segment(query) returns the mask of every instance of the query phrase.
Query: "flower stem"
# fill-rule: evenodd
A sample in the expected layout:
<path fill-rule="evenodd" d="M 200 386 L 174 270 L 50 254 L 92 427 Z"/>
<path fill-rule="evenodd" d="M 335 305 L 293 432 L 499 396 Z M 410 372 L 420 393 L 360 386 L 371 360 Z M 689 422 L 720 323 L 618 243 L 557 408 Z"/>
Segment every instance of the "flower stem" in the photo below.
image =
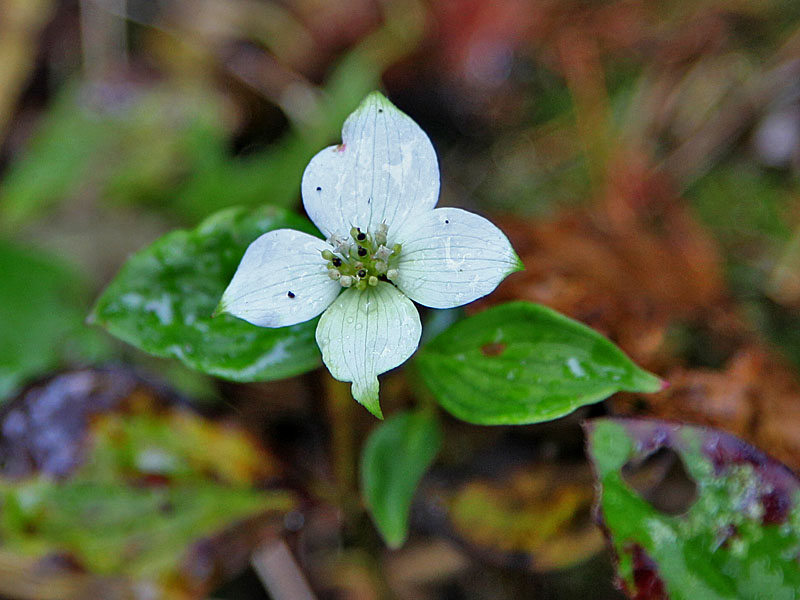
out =
<path fill-rule="evenodd" d="M 353 411 L 357 405 L 350 394 L 350 384 L 341 382 L 326 374 L 325 379 L 326 401 L 331 431 L 331 449 L 333 472 L 338 493 L 342 502 L 340 506 L 348 506 L 356 491 L 356 469 L 355 442 L 353 434 Z"/>

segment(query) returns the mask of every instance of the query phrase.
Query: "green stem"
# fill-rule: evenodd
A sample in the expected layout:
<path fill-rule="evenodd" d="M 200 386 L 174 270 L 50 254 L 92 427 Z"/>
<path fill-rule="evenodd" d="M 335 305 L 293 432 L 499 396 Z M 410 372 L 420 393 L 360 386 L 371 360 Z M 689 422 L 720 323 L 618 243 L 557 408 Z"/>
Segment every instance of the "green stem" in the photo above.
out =
<path fill-rule="evenodd" d="M 326 392 L 326 402 L 331 432 L 331 451 L 333 472 L 337 490 L 343 508 L 349 505 L 355 499 L 357 490 L 356 483 L 356 459 L 354 434 L 352 426 L 354 411 L 357 405 L 350 392 L 350 384 L 338 381 L 326 373 L 324 384 Z"/>

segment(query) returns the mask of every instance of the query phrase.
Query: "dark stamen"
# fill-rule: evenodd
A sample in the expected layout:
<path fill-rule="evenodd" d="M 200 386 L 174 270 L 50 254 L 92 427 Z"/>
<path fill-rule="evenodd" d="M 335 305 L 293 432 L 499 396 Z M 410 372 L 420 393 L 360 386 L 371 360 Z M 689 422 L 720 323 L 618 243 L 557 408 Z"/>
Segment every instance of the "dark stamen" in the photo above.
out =
<path fill-rule="evenodd" d="M 367 275 L 366 270 L 362 269 L 358 271 L 357 274 L 360 278 L 363 278 Z"/>
<path fill-rule="evenodd" d="M 366 234 L 362 232 L 359 231 L 359 232 L 356 237 L 358 241 L 364 241 L 366 238 Z"/>
<path fill-rule="evenodd" d="M 358 250 L 358 255 L 362 257 L 367 255 L 367 251 L 366 248 L 363 247 L 359 247 Z"/>
<path fill-rule="evenodd" d="M 332 262 L 335 267 L 340 267 L 342 263 L 342 260 L 338 257 L 334 257 L 332 260 Z"/>

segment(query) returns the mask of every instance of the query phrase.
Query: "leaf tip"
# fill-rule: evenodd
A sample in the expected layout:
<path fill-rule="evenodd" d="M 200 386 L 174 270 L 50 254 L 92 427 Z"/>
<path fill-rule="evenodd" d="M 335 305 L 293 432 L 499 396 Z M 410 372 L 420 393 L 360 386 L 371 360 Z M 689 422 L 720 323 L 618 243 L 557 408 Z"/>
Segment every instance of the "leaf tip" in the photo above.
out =
<path fill-rule="evenodd" d="M 372 415 L 381 420 L 384 418 L 382 412 L 379 402 L 379 384 L 377 378 L 373 376 L 371 380 L 361 381 L 354 381 L 351 387 L 351 391 L 353 398 L 368 410 Z"/>
<path fill-rule="evenodd" d="M 644 393 L 656 393 L 666 390 L 670 385 L 668 382 L 655 375 L 640 369 L 634 381 L 634 389 L 628 390 L 629 391 Z"/>
<path fill-rule="evenodd" d="M 211 314 L 211 318 L 214 318 L 226 312 L 227 312 L 227 307 L 225 303 L 224 304 L 224 297 L 217 305 Z"/>
<path fill-rule="evenodd" d="M 372 90 L 365 98 L 363 102 L 366 104 L 367 103 L 383 104 L 387 105 L 391 104 L 390 102 L 383 93 L 377 90 Z"/>
<path fill-rule="evenodd" d="M 514 260 L 514 265 L 511 273 L 525 270 L 525 266 L 523 262 L 517 253 L 512 249 Z"/>
<path fill-rule="evenodd" d="M 402 532 L 401 534 L 397 535 L 390 535 L 386 532 L 382 532 L 384 540 L 387 546 L 391 550 L 397 550 L 401 548 L 405 543 L 407 537 L 406 532 Z"/>

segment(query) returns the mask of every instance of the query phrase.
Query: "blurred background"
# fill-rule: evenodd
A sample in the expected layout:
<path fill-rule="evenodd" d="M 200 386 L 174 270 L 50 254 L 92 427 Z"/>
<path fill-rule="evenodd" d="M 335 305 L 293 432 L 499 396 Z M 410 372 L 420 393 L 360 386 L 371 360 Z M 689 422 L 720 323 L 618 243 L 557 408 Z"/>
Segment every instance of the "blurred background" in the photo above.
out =
<path fill-rule="evenodd" d="M 0 594 L 12 598 L 267 598 L 247 556 L 269 530 L 282 535 L 321 598 L 619 598 L 601 536 L 589 517 L 593 491 L 578 422 L 597 414 L 636 414 L 712 425 L 742 437 L 796 469 L 800 467 L 800 11 L 796 0 L 496 0 L 0 0 L 0 399 Z M 413 509 L 413 538 L 400 552 L 388 553 L 355 500 L 341 490 L 357 476 L 331 464 L 329 448 L 358 446 L 373 424 L 366 414 L 354 413 L 352 433 L 330 431 L 321 397 L 342 392 L 318 373 L 274 384 L 232 385 L 190 371 L 176 362 L 154 359 L 84 323 L 93 301 L 130 254 L 176 227 L 192 227 L 222 207 L 270 204 L 301 210 L 298 181 L 315 152 L 338 139 L 344 118 L 373 89 L 381 89 L 431 136 L 440 160 L 443 204 L 488 214 L 507 232 L 526 266 L 480 306 L 516 298 L 540 302 L 578 319 L 613 339 L 640 365 L 670 380 L 672 388 L 654 396 L 623 395 L 549 425 L 482 429 L 446 419 L 446 448 Z M 413 395 L 407 383 L 396 375 L 387 378 L 388 412 Z M 148 494 L 150 484 L 169 485 L 169 504 Z"/>

